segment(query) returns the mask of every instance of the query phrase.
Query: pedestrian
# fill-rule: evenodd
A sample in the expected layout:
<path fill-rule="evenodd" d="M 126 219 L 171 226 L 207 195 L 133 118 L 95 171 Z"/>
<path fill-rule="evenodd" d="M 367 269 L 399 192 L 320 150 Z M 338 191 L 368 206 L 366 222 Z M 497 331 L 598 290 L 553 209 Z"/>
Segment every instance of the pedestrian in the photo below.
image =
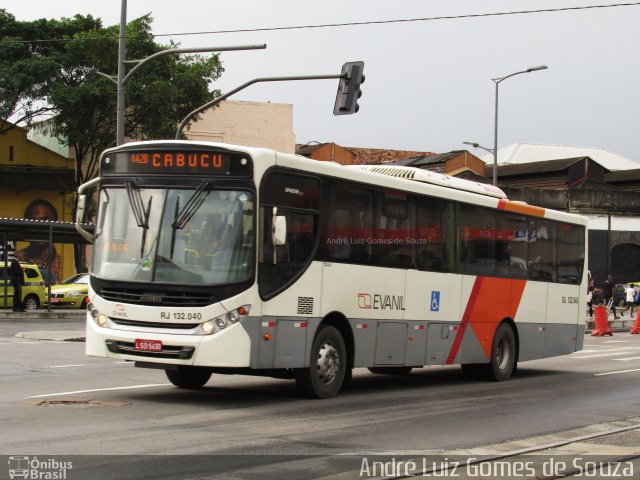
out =
<path fill-rule="evenodd" d="M 23 270 L 18 261 L 14 256 L 11 260 L 9 269 L 11 284 L 13 287 L 13 311 L 23 311 L 22 298 L 22 287 L 24 283 L 24 275 Z"/>
<path fill-rule="evenodd" d="M 614 315 L 614 320 L 618 318 L 617 313 L 615 307 L 615 286 L 614 279 L 612 275 L 608 275 L 607 279 L 603 285 L 603 295 L 607 309 L 608 310 L 612 310 Z"/>
<path fill-rule="evenodd" d="M 629 285 L 625 291 L 626 295 L 626 299 L 627 307 L 628 307 L 630 311 L 629 315 L 632 317 L 635 304 L 635 299 L 636 293 L 634 284 L 629 284 Z"/>
<path fill-rule="evenodd" d="M 593 304 L 595 292 L 594 293 L 595 288 L 594 281 L 593 279 L 589 278 L 588 286 L 587 301 L 589 316 L 591 319 L 593 316 Z"/>

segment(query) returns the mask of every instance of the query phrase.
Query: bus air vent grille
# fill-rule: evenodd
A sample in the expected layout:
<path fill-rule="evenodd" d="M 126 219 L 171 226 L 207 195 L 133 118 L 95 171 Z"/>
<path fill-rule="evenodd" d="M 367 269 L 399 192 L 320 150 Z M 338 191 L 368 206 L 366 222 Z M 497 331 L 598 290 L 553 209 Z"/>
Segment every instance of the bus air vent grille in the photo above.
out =
<path fill-rule="evenodd" d="M 312 315 L 313 311 L 314 301 L 314 297 L 298 297 L 297 313 L 303 315 Z"/>

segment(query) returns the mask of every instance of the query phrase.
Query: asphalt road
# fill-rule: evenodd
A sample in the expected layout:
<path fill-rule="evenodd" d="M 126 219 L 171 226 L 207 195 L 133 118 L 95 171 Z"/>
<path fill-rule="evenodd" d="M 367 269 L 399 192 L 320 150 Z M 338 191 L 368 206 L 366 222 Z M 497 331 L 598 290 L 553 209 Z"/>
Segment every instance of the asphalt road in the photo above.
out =
<path fill-rule="evenodd" d="M 584 350 L 571 356 L 521 363 L 517 377 L 499 384 L 464 380 L 458 367 L 435 367 L 420 369 L 401 377 L 374 375 L 363 369 L 355 370 L 351 388 L 332 400 L 306 400 L 297 397 L 293 382 L 268 378 L 215 375 L 202 391 L 184 391 L 171 386 L 161 370 L 135 369 L 130 363 L 84 356 L 83 342 L 31 340 L 14 336 L 19 332 L 38 330 L 81 330 L 81 322 L 48 323 L 24 320 L 18 322 L 0 322 L 0 455 L 72 458 L 86 469 L 82 476 L 67 475 L 67 479 L 82 478 L 350 478 L 329 476 L 358 467 L 364 455 L 439 454 L 547 434 L 640 415 L 640 335 L 616 334 L 612 337 L 586 337 Z M 0 464 L 0 479 L 8 472 Z"/>

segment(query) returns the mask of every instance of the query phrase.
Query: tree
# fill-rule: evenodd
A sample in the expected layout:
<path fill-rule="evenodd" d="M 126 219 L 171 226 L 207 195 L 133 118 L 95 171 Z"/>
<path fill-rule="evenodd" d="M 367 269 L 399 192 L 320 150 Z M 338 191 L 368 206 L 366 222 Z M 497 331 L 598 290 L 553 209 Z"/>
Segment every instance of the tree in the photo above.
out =
<path fill-rule="evenodd" d="M 49 102 L 57 114 L 54 123 L 54 134 L 73 149 L 76 160 L 76 180 L 79 185 L 97 174 L 99 155 L 104 149 L 114 145 L 116 136 L 116 86 L 112 81 L 94 73 L 78 70 L 78 66 L 92 67 L 103 73 L 115 75 L 117 71 L 118 25 L 104 29 L 79 33 L 67 43 L 64 53 L 59 57 L 60 75 L 51 90 Z M 219 95 L 219 91 L 209 91 L 209 84 L 220 77 L 223 70 L 217 54 L 205 59 L 197 55 L 191 56 L 167 55 L 151 61 L 134 74 L 126 85 L 125 136 L 142 140 L 146 139 L 173 138 L 177 125 L 190 111 Z M 167 48 L 176 48 L 177 44 L 161 45 L 156 43 L 151 32 L 152 19 L 149 14 L 130 22 L 127 26 L 127 58 L 142 59 Z"/>
<path fill-rule="evenodd" d="M 116 85 L 107 78 L 77 68 L 92 67 L 106 74 L 116 76 L 119 26 L 103 28 L 100 21 L 78 15 L 71 19 L 16 22 L 12 16 L 0 10 L 0 34 L 4 31 L 15 34 L 0 38 L 0 68 L 8 68 L 0 73 L 0 81 L 10 78 L 10 54 L 14 49 L 16 60 L 22 62 L 25 71 L 39 73 L 31 76 L 33 81 L 23 78 L 7 91 L 10 95 L 0 105 L 2 118 L 7 119 L 19 109 L 24 112 L 20 119 L 27 123 L 43 113 L 54 114 L 49 129 L 56 137 L 71 148 L 75 161 L 75 179 L 78 186 L 97 175 L 99 156 L 103 150 L 116 144 Z M 134 74 L 126 86 L 125 136 L 138 139 L 172 138 L 180 121 L 195 108 L 208 102 L 221 93 L 217 90 L 209 91 L 209 84 L 219 78 L 224 70 L 216 54 L 206 58 L 197 55 L 183 56 L 175 54 L 163 56 L 151 61 Z M 127 59 L 142 59 L 167 48 L 177 48 L 177 44 L 162 45 L 156 42 L 151 31 L 152 16 L 148 14 L 130 22 L 127 26 Z M 83 261 L 77 248 L 76 267 L 81 269 Z M 29 57 L 29 51 L 38 53 Z"/>
<path fill-rule="evenodd" d="M 53 83 L 57 79 L 59 68 L 56 57 L 64 48 L 64 40 L 82 32 L 100 28 L 100 21 L 90 16 L 76 15 L 73 19 L 51 20 L 38 20 L 30 22 L 19 22 L 4 9 L 0 9 L 0 134 L 6 133 L 17 124 L 29 125 L 35 120 L 52 111 L 52 106 L 47 102 Z"/>

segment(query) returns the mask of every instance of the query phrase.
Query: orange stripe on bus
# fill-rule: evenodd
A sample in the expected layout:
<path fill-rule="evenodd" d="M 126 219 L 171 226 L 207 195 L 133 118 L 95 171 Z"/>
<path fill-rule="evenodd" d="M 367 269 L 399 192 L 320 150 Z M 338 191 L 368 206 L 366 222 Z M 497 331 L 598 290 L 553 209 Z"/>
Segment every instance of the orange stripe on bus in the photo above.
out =
<path fill-rule="evenodd" d="M 518 280 L 488 277 L 477 277 L 475 281 L 466 307 L 463 316 L 460 327 L 446 361 L 447 364 L 452 364 L 457 356 L 465 333 L 468 326 L 472 329 L 488 360 L 490 357 L 493 338 L 496 328 L 501 321 L 506 318 L 514 319 L 524 291 L 526 280 Z"/>
<path fill-rule="evenodd" d="M 544 217 L 545 212 L 544 208 L 511 201 L 507 200 L 501 199 L 498 204 L 498 209 L 512 212 L 541 217 Z"/>

